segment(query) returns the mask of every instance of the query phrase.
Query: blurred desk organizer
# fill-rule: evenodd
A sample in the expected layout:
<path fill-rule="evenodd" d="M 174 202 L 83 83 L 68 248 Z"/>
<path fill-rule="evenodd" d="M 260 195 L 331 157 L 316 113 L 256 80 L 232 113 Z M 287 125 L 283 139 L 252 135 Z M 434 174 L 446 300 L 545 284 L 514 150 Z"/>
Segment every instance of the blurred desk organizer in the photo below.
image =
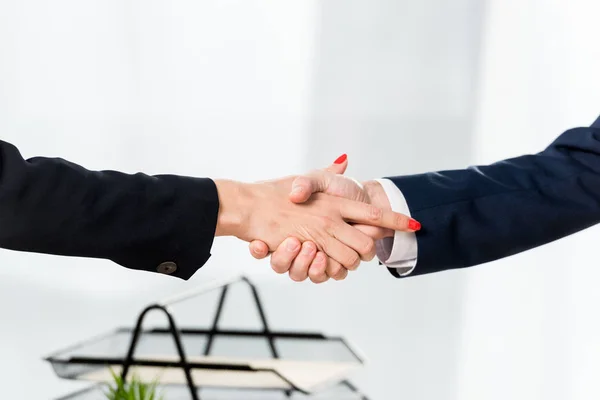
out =
<path fill-rule="evenodd" d="M 363 366 L 363 360 L 345 339 L 340 337 L 328 337 L 319 333 L 273 331 L 269 329 L 266 316 L 256 288 L 248 279 L 243 277 L 228 280 L 195 290 L 164 302 L 149 305 L 139 315 L 135 328 L 122 328 L 58 352 L 46 358 L 60 378 L 95 382 L 95 386 L 59 399 L 62 400 L 101 400 L 103 392 L 113 380 L 112 373 L 118 374 L 127 383 L 134 377 L 144 382 L 157 382 L 165 400 L 231 400 L 320 399 L 343 400 L 366 399 L 347 379 L 350 373 Z M 223 330 L 218 327 L 230 285 L 245 282 L 249 287 L 262 324 L 262 330 Z M 194 299 L 203 294 L 220 289 L 211 329 L 196 329 L 192 327 L 178 327 L 170 310 L 174 304 Z M 150 311 L 158 311 L 166 316 L 169 327 L 142 329 L 144 320 Z"/>

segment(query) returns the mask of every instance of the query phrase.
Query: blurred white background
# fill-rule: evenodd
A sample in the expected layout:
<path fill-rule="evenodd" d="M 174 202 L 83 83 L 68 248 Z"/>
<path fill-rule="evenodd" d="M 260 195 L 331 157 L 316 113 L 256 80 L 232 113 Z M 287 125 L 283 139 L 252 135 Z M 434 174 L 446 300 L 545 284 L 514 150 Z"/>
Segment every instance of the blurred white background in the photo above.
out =
<path fill-rule="evenodd" d="M 276 1 L 258 0 L 184 1 L 0 0 L 0 138 L 17 145 L 25 156 L 59 156 L 93 169 L 115 169 L 129 172 L 170 173 L 252 181 L 281 176 L 326 165 L 345 151 L 350 157 L 350 174 L 362 179 L 466 166 L 540 150 L 565 129 L 591 123 L 600 112 L 599 4 L 583 0 L 384 0 Z M 242 271 L 264 282 L 268 312 L 276 328 L 321 330 L 349 337 L 370 358 L 369 368 L 354 380 L 375 399 L 587 399 L 600 397 L 596 378 L 600 373 L 600 326 L 596 311 L 600 299 L 595 248 L 600 232 L 594 228 L 556 243 L 482 267 L 397 281 L 375 263 L 365 264 L 344 283 L 296 284 L 272 273 L 267 262 L 254 262 L 241 241 L 217 240 L 211 260 L 188 282 L 123 269 L 109 262 L 0 251 L 0 380 L 4 399 L 52 399 L 82 385 L 58 380 L 41 356 L 116 325 L 129 325 L 145 302 L 184 290 L 216 277 Z M 250 324 L 250 316 L 234 310 L 230 320 Z"/>

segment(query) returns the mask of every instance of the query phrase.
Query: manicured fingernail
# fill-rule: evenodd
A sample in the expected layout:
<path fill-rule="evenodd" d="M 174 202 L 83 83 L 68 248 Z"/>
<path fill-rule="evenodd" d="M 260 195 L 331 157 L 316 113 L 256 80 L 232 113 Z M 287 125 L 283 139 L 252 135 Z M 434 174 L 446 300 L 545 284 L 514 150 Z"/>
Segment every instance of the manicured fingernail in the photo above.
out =
<path fill-rule="evenodd" d="M 347 154 L 344 154 L 340 156 L 334 161 L 334 164 L 341 164 L 345 162 L 347 158 Z"/>
<path fill-rule="evenodd" d="M 410 219 L 408 225 L 409 230 L 418 231 L 421 229 L 421 224 L 417 221 L 413 219 Z"/>
<path fill-rule="evenodd" d="M 303 190 L 302 186 L 294 186 L 291 193 L 294 194 L 298 194 L 302 192 Z"/>
<path fill-rule="evenodd" d="M 286 242 L 286 248 L 287 250 L 292 252 L 297 250 L 298 249 L 298 245 L 296 241 L 292 239 L 288 239 Z"/>

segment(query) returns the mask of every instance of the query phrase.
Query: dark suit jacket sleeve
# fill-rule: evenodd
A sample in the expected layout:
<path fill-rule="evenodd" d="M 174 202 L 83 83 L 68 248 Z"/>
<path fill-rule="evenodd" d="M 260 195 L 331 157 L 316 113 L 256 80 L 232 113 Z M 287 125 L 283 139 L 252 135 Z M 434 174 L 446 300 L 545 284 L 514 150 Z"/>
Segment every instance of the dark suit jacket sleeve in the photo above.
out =
<path fill-rule="evenodd" d="M 128 268 L 156 272 L 162 262 L 175 262 L 178 268 L 170 274 L 187 280 L 208 260 L 215 232 L 219 205 L 216 187 L 212 180 L 205 178 L 194 178 L 169 175 L 151 176 L 140 174 L 130 175 L 112 171 L 93 172 L 61 159 L 41 158 L 23 159 L 17 148 L 8 143 L 0 141 L 0 247 L 14 250 L 71 256 L 76 256 L 108 259 Z"/>
<path fill-rule="evenodd" d="M 564 133 L 542 152 L 506 160 L 490 165 L 464 169 L 390 178 L 404 194 L 413 217 L 422 223 L 422 230 L 417 232 L 418 250 L 417 264 L 411 276 L 476 265 L 512 255 L 545 244 L 587 228 L 600 222 L 600 117 L 590 128 L 575 128 Z"/>

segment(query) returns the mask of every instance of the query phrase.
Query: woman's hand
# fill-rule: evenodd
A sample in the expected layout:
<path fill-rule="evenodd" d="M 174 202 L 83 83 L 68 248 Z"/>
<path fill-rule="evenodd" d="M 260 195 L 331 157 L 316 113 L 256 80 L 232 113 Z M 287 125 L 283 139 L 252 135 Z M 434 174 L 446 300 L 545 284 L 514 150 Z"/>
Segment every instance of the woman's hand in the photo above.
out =
<path fill-rule="evenodd" d="M 290 201 L 297 203 L 305 202 L 316 192 L 321 192 L 359 202 L 372 205 L 379 209 L 391 212 L 391 207 L 381 185 L 375 181 L 367 182 L 364 186 L 352 179 L 342 176 L 347 166 L 347 158 L 343 155 L 332 165 L 324 170 L 315 171 L 307 175 L 296 178 L 291 185 Z M 281 273 L 289 272 L 291 279 L 298 281 L 302 281 L 309 277 L 314 283 L 320 283 L 332 278 L 338 280 L 344 279 L 352 268 L 346 268 L 317 250 L 315 244 L 307 241 L 303 242 L 297 238 L 290 237 L 278 247 L 271 257 L 271 266 L 276 272 Z M 408 224 L 398 229 L 394 229 L 378 226 L 374 223 L 353 225 L 355 228 L 375 240 L 388 236 L 393 236 L 395 230 L 414 231 L 419 229 L 419 223 L 403 215 Z M 269 253 L 269 249 L 265 242 L 255 240 L 250 245 L 250 252 L 257 259 L 265 258 Z M 373 259 L 363 257 L 363 261 Z"/>
<path fill-rule="evenodd" d="M 327 268 L 336 269 L 355 269 L 362 260 L 371 260 L 375 254 L 374 239 L 349 224 L 352 223 L 372 225 L 394 230 L 406 230 L 410 221 L 409 217 L 373 206 L 366 203 L 321 193 L 314 194 L 307 203 L 295 204 L 289 200 L 290 190 L 296 177 L 290 177 L 277 180 L 252 184 L 244 184 L 228 181 L 216 181 L 221 206 L 217 226 L 217 236 L 232 235 L 246 241 L 261 240 L 270 251 L 274 251 L 289 237 L 296 238 L 300 243 L 312 242 L 303 246 L 315 254 L 312 261 L 319 261 L 327 254 Z"/>

